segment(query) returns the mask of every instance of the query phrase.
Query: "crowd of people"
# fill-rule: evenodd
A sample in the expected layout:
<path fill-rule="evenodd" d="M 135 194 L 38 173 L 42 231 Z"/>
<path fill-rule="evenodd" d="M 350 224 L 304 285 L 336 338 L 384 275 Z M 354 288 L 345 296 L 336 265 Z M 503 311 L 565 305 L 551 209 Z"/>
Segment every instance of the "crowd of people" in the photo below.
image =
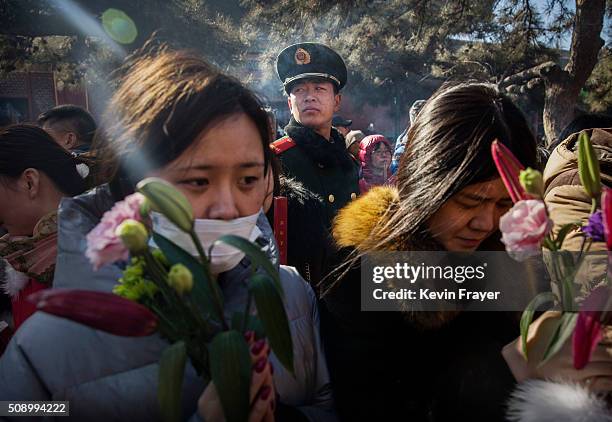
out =
<path fill-rule="evenodd" d="M 78 420 L 160 420 L 157 398 L 158 361 L 168 341 L 157 334 L 140 338 L 120 337 L 36 310 L 26 296 L 40 289 L 73 288 L 110 292 L 117 283 L 126 263 L 107 264 L 95 271 L 85 254 L 86 237 L 113 205 L 135 191 L 136 184 L 147 176 L 160 176 L 185 193 L 197 221 L 218 222 L 241 221 L 279 271 L 295 356 L 294 375 L 286 371 L 265 343 L 250 349 L 254 360 L 249 421 L 495 420 L 546 420 L 538 396 L 511 402 L 516 387 L 542 379 L 574 383 L 565 390 L 552 382 L 537 384 L 544 394 L 560 394 L 561 420 L 612 420 L 605 400 L 611 388 L 612 356 L 601 343 L 602 359 L 580 371 L 567 367 L 567 349 L 540 367 L 525 360 L 516 347 L 520 315 L 514 312 L 413 312 L 362 312 L 360 259 L 371 252 L 422 251 L 472 252 L 501 250 L 499 219 L 513 204 L 490 155 L 494 139 L 506 146 L 523 165 L 545 171 L 547 200 L 556 205 L 555 212 L 572 220 L 583 218 L 575 204 L 591 205 L 576 181 L 576 136 L 588 129 L 600 154 L 604 184 L 611 184 L 612 119 L 605 116 L 577 121 L 553 146 L 549 163 L 542 158 L 537 142 L 519 108 L 492 84 L 479 82 L 444 84 L 428 99 L 413 104 L 408 128 L 393 143 L 382 135 L 351 130 L 352 122 L 337 115 L 349 74 L 342 58 L 333 49 L 318 43 L 301 43 L 285 47 L 277 57 L 276 69 L 286 94 L 291 117 L 280 139 L 274 139 L 276 127 L 256 93 L 192 53 L 150 46 L 134 54 L 118 72 L 118 84 L 99 127 L 87 111 L 75 106 L 59 106 L 41 115 L 35 124 L 17 124 L 0 129 L 0 225 L 7 233 L 0 238 L 1 276 L 4 291 L 0 383 L 0 400 L 70 400 L 70 416 Z M 186 420 L 224 421 L 215 384 L 205 382 L 188 363 L 182 386 L 182 413 Z M 248 257 L 237 263 L 217 262 L 217 282 L 230 309 L 243 310 L 247 299 Z M 272 229 L 280 218 L 288 224 L 282 243 Z M 287 197 L 287 209 L 275 208 L 273 197 Z"/>

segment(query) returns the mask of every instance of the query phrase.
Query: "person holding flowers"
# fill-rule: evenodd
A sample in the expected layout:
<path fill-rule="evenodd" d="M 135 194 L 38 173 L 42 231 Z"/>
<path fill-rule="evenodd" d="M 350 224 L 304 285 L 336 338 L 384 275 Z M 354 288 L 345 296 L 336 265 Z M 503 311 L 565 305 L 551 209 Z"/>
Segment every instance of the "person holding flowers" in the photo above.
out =
<path fill-rule="evenodd" d="M 293 268 L 278 266 L 277 246 L 262 208 L 272 189 L 269 141 L 271 132 L 266 112 L 254 94 L 235 79 L 225 75 L 192 54 L 147 46 L 125 64 L 99 134 L 105 148 L 98 153 L 108 182 L 86 194 L 61 204 L 59 216 L 59 250 L 56 272 L 56 287 L 77 287 L 86 291 L 77 294 L 95 313 L 61 307 L 76 296 L 62 293 L 44 296 L 38 306 L 59 315 L 71 314 L 71 321 L 38 311 L 22 328 L 0 360 L 0 397 L 6 400 L 70 400 L 70 416 L 83 420 L 178 420 L 186 418 L 209 421 L 236 420 L 236 409 L 228 408 L 224 399 L 232 381 L 206 383 L 206 373 L 214 380 L 219 367 L 237 372 L 236 382 L 248 379 L 246 410 L 249 421 L 298 420 L 335 420 L 328 372 L 319 335 L 318 316 L 314 293 Z M 262 278 L 251 263 L 252 255 L 218 243 L 226 235 L 236 235 L 255 243 L 267 257 L 258 264 L 278 272 L 278 289 L 284 291 L 282 306 L 287 319 L 293 364 L 288 367 L 277 349 L 260 308 L 257 293 L 249 286 Z M 193 335 L 206 335 L 207 329 L 228 334 L 236 324 L 247 327 L 260 316 L 270 344 L 260 336 L 256 326 L 243 332 L 247 363 L 247 376 L 242 372 L 244 355 L 218 354 L 214 339 L 209 350 L 211 362 L 194 360 L 193 356 L 206 356 L 204 345 L 186 338 L 169 348 L 165 337 L 149 334 L 156 324 L 164 333 L 181 333 L 194 317 L 204 328 Z M 180 361 L 163 351 L 186 346 L 191 361 L 168 385 L 157 381 L 165 370 Z M 196 313 L 155 312 L 161 296 L 168 307 L 188 305 Z M 167 414 L 158 404 L 158 399 L 178 401 L 178 412 Z M 213 302 L 211 315 L 199 313 L 203 302 Z M 126 298 L 147 305 L 117 306 Z M 174 263 L 172 254 L 185 254 L 184 264 Z M 252 293 L 257 303 L 257 315 L 250 305 Z M 95 293 L 112 291 L 118 294 L 110 298 Z M 210 295 L 194 296 L 206 286 Z M 105 306 L 113 312 L 98 318 Z M 210 275 L 202 284 L 200 270 Z M 231 317 L 244 310 L 237 323 Z M 91 299 L 103 296 L 105 303 Z"/>
<path fill-rule="evenodd" d="M 339 245 L 353 250 L 351 269 L 343 276 L 339 271 L 324 299 L 322 310 L 322 326 L 339 415 L 347 420 L 370 420 L 380 408 L 395 406 L 397 417 L 388 420 L 401 420 L 409 416 L 417 420 L 503 420 L 504 403 L 514 383 L 512 376 L 500 354 L 502 347 L 516 337 L 518 318 L 505 312 L 433 312 L 413 311 L 409 300 L 402 302 L 402 312 L 360 312 L 358 260 L 366 254 L 376 251 L 449 251 L 504 250 L 499 240 L 499 218 L 511 207 L 512 202 L 490 155 L 491 143 L 497 138 L 533 168 L 536 164 L 536 142 L 519 110 L 510 100 L 488 84 L 466 83 L 442 86 L 425 104 L 410 129 L 405 154 L 399 164 L 396 186 L 375 187 L 341 211 L 335 221 L 334 236 Z M 346 381 L 357 366 L 365 373 L 361 385 Z"/>
<path fill-rule="evenodd" d="M 335 221 L 334 236 L 339 245 L 352 250 L 352 259 L 330 279 L 330 285 L 323 297 L 322 326 L 338 411 L 341 417 L 353 421 L 375 420 L 380 409 L 393 409 L 393 415 L 385 415 L 385 420 L 505 420 L 506 404 L 516 381 L 501 355 L 502 348 L 518 335 L 519 314 L 510 312 L 418 311 L 408 299 L 399 302 L 401 312 L 361 312 L 359 259 L 372 252 L 417 251 L 438 251 L 463 252 L 503 250 L 499 232 L 500 219 L 512 206 L 512 193 L 507 190 L 491 155 L 492 144 L 496 140 L 510 151 L 526 166 L 537 169 L 536 142 L 520 110 L 493 85 L 481 83 L 462 83 L 442 86 L 424 105 L 408 134 L 406 153 L 399 164 L 396 187 L 376 187 L 341 211 Z M 534 219 L 529 226 L 530 231 L 545 231 L 547 222 Z M 358 368 L 364 375 L 358 381 L 349 375 Z"/>
<path fill-rule="evenodd" d="M 549 177 L 546 183 L 541 173 L 530 168 L 524 169 L 522 163 L 500 145 L 494 145 L 493 153 L 508 190 L 513 193 L 514 207 L 499 221 L 503 241 L 509 254 L 519 261 L 530 255 L 542 255 L 552 280 L 551 290 L 536 295 L 524 310 L 520 325 L 521 337 L 504 348 L 503 354 L 516 379 L 521 382 L 509 404 L 508 417 L 514 421 L 550 419 L 596 421 L 612 420 L 609 403 L 612 386 L 612 333 L 609 316 L 612 293 L 609 286 L 608 253 L 589 254 L 593 249 L 609 251 L 612 244 L 612 202 L 605 160 L 608 132 L 595 129 L 577 133 L 557 147 L 555 159 L 549 163 L 545 172 Z M 534 312 L 546 303 L 553 307 L 532 323 Z M 564 163 L 561 158 L 574 158 Z"/>

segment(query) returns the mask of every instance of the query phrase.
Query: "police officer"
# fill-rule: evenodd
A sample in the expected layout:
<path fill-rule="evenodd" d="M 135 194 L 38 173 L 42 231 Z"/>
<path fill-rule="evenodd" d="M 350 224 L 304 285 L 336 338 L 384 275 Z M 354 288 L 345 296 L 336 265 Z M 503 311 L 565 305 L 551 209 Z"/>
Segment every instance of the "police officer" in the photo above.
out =
<path fill-rule="evenodd" d="M 359 194 L 358 178 L 359 168 L 347 151 L 343 137 L 332 125 L 332 117 L 339 110 L 342 96 L 339 91 L 345 86 L 347 79 L 347 68 L 342 58 L 331 48 L 319 43 L 299 43 L 285 48 L 278 56 L 276 65 L 278 75 L 288 96 L 288 105 L 292 116 L 289 124 L 285 128 L 286 136 L 274 142 L 272 148 L 280 159 L 284 173 L 300 182 L 309 190 L 321 198 L 321 214 L 324 227 L 316 227 L 308 221 L 300 221 L 300 227 L 296 228 L 289 215 L 289 230 L 303 230 L 305 236 L 311 236 L 322 231 L 322 238 L 331 239 L 330 232 L 331 223 L 338 210 Z M 325 263 L 313 262 L 317 276 L 301 273 L 315 285 L 319 278 L 333 268 L 337 263 L 327 255 Z M 326 245 L 322 245 L 321 250 L 328 255 L 333 254 Z M 292 247 L 299 249 L 299 245 L 288 244 L 290 256 Z M 306 254 L 314 254 L 310 251 L 302 251 Z M 312 261 L 319 261 L 315 256 Z"/>

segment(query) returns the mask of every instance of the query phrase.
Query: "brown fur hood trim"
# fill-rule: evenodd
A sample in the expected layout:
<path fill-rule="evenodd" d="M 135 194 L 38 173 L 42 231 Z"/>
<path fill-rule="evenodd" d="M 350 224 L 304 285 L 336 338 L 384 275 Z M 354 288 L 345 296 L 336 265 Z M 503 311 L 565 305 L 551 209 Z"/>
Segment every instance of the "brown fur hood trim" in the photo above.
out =
<path fill-rule="evenodd" d="M 387 237 L 384 227 L 377 224 L 387 218 L 387 214 L 392 207 L 399 202 L 399 193 L 395 187 L 385 186 L 371 188 L 367 193 L 340 210 L 334 221 L 333 234 L 337 244 L 341 247 L 349 247 L 354 248 L 359 252 L 369 251 Z M 458 315 L 458 311 L 451 311 L 429 312 L 416 310 L 410 301 L 399 303 L 400 309 L 408 322 L 423 330 L 437 329 L 451 321 Z M 390 250 L 403 250 L 397 243 L 392 245 L 384 245 L 381 249 Z M 387 287 L 395 291 L 396 287 L 391 284 Z"/>
<path fill-rule="evenodd" d="M 360 249 L 373 243 L 378 236 L 373 236 L 372 231 L 380 220 L 387 212 L 393 204 L 399 202 L 399 195 L 398 191 L 395 187 L 385 186 L 379 186 L 371 189 L 367 193 L 340 210 L 334 221 L 333 230 L 333 235 L 336 242 L 340 247 L 352 247 Z"/>

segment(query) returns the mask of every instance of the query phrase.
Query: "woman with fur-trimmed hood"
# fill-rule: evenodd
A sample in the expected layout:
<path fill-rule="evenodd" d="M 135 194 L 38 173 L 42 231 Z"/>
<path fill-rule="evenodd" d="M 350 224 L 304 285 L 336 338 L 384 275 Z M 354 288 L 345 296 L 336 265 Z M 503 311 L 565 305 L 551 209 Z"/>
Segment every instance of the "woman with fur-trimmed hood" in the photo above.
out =
<path fill-rule="evenodd" d="M 397 175 L 397 187 L 376 187 L 341 211 L 335 221 L 334 236 L 339 246 L 352 250 L 352 258 L 347 264 L 348 270 L 339 269 L 323 299 L 322 328 L 339 414 L 346 421 L 387 420 L 444 421 L 505 420 L 506 403 L 516 383 L 501 354 L 502 348 L 519 335 L 519 314 L 508 312 L 414 312 L 409 301 L 402 302 L 403 312 L 361 312 L 359 258 L 372 251 L 452 251 L 501 250 L 498 227 L 500 217 L 513 205 L 491 159 L 491 144 L 495 138 L 506 146 L 527 166 L 536 167 L 536 142 L 518 108 L 492 85 L 472 83 L 441 87 L 427 103 L 409 131 L 406 153 L 402 158 Z"/>

